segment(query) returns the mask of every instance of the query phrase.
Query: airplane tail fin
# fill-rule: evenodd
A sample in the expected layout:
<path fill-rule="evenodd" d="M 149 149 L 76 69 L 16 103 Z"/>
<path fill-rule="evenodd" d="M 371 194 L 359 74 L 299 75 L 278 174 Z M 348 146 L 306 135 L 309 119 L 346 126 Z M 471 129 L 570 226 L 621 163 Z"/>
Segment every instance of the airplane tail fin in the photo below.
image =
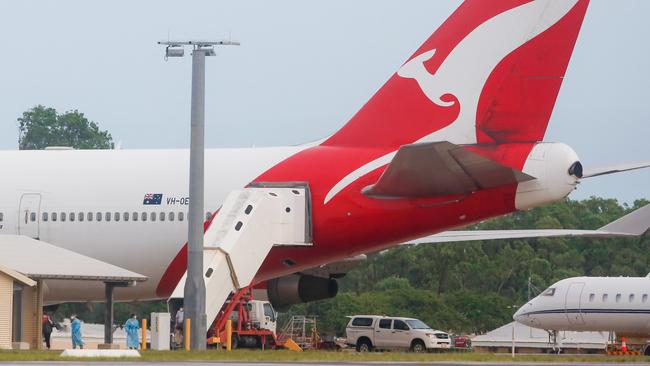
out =
<path fill-rule="evenodd" d="M 468 0 L 463 3 L 343 128 L 322 144 L 338 146 L 363 146 L 394 149 L 402 145 L 418 142 L 447 141 L 456 144 L 534 142 L 542 140 L 585 14 L 589 0 L 504 0 L 498 1 Z"/>

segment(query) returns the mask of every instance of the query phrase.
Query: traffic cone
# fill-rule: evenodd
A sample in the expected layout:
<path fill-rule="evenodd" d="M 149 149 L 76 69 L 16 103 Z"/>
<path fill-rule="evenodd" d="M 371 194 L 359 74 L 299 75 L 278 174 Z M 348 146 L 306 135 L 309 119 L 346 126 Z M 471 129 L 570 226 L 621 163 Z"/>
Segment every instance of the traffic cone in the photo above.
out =
<path fill-rule="evenodd" d="M 620 347 L 621 352 L 626 353 L 628 352 L 628 348 L 626 344 L 626 341 L 624 337 L 621 337 L 621 349 Z"/>

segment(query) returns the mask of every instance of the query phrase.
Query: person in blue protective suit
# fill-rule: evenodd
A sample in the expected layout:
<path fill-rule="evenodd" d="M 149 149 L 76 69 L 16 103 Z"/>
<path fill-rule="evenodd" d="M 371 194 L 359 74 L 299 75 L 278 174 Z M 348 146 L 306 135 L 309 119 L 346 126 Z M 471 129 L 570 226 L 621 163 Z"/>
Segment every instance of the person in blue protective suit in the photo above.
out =
<path fill-rule="evenodd" d="M 77 318 L 76 314 L 72 314 L 70 318 L 71 320 L 71 330 L 72 346 L 75 350 L 77 346 L 81 349 L 83 349 L 84 342 L 82 341 L 81 326 L 81 321 Z"/>
<path fill-rule="evenodd" d="M 127 337 L 126 338 L 127 347 L 130 349 L 139 349 L 139 333 L 140 325 L 135 314 L 131 314 L 130 318 L 126 321 L 124 326 Z"/>

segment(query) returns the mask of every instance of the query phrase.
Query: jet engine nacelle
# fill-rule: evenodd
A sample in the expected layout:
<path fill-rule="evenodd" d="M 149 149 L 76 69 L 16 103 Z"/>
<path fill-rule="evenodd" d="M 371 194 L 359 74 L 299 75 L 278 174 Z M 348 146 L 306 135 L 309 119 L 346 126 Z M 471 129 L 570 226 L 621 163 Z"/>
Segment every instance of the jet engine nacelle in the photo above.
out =
<path fill-rule="evenodd" d="M 267 287 L 268 299 L 276 310 L 281 311 L 286 311 L 291 305 L 296 304 L 320 300 L 335 297 L 338 291 L 338 284 L 336 280 L 308 275 L 302 275 L 294 274 L 267 281 Z"/>
<path fill-rule="evenodd" d="M 581 164 L 577 155 L 573 149 L 566 144 L 558 143 L 538 143 L 532 149 L 524 165 L 523 172 L 537 178 L 518 185 L 515 201 L 515 207 L 520 210 L 525 210 L 538 206 L 555 202 L 564 198 L 575 189 L 583 173 Z"/>

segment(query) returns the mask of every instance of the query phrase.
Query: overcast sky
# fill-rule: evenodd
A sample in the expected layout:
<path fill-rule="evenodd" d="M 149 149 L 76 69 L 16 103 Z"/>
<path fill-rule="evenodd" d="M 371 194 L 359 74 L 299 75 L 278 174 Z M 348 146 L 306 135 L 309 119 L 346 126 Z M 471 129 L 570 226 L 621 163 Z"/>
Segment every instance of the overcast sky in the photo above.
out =
<path fill-rule="evenodd" d="M 259 146 L 297 144 L 322 138 L 339 129 L 461 2 L 457 1 L 381 1 L 377 0 L 277 1 L 14 1 L 0 0 L 0 43 L 3 53 L 0 74 L 0 149 L 17 149 L 17 117 L 38 103 L 63 111 L 77 108 L 112 133 L 114 140 L 126 149 L 187 147 L 189 142 L 190 58 L 163 60 L 164 50 L 154 42 L 168 38 L 230 38 L 242 41 L 242 46 L 217 49 L 218 57 L 208 58 L 207 72 L 206 145 L 210 147 Z M 650 85 L 650 0 L 592 1 L 548 129 L 547 140 L 566 142 L 576 150 L 586 167 L 638 160 L 650 160 Z M 650 197 L 650 170 L 586 180 L 572 197 L 605 196 L 628 202 L 641 197 Z"/>

